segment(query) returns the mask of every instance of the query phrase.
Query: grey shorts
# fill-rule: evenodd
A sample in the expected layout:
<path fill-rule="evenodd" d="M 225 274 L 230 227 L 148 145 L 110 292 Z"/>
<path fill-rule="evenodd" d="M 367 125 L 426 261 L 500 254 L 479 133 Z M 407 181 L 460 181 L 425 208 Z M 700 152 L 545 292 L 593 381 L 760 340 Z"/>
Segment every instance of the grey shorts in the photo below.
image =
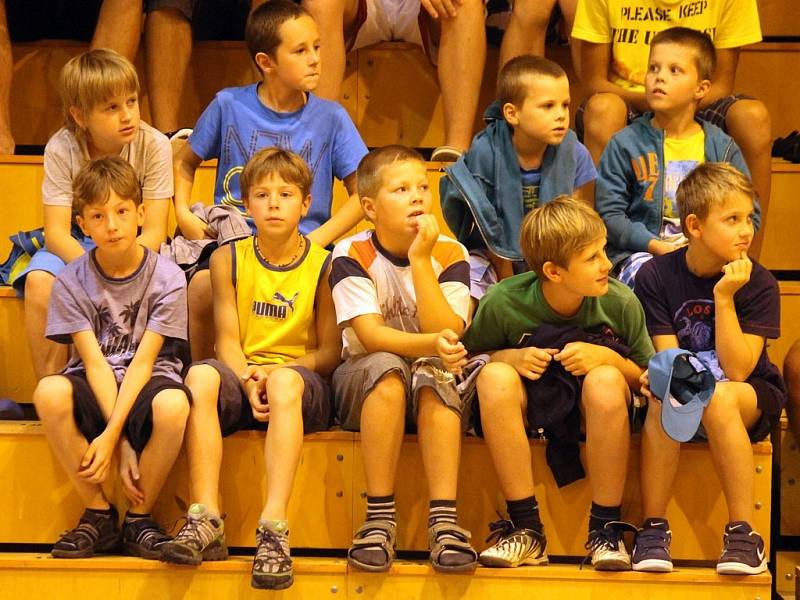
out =
<path fill-rule="evenodd" d="M 391 373 L 397 373 L 406 385 L 406 428 L 410 431 L 414 430 L 418 413 L 418 398 L 420 390 L 425 387 L 431 388 L 441 401 L 461 418 L 464 432 L 469 428 L 471 399 L 474 394 L 474 385 L 467 391 L 459 391 L 454 377 L 441 368 L 441 361 L 437 358 L 428 358 L 411 361 L 387 352 L 377 352 L 349 359 L 338 367 L 333 376 L 336 417 L 343 430 L 360 431 L 360 418 L 365 399 L 383 377 Z"/>
<path fill-rule="evenodd" d="M 146 0 L 144 4 L 144 11 L 147 13 L 165 9 L 173 9 L 179 11 L 191 23 L 194 10 L 198 0 Z"/>
<path fill-rule="evenodd" d="M 225 364 L 216 359 L 205 359 L 191 365 L 209 365 L 220 373 L 220 386 L 217 405 L 222 435 L 227 436 L 239 430 L 265 430 L 269 424 L 255 420 L 249 402 L 239 382 L 239 376 Z M 302 403 L 302 413 L 304 434 L 327 430 L 331 424 L 331 402 L 330 387 L 323 377 L 317 373 L 301 366 L 288 366 L 302 376 L 304 384 Z"/>

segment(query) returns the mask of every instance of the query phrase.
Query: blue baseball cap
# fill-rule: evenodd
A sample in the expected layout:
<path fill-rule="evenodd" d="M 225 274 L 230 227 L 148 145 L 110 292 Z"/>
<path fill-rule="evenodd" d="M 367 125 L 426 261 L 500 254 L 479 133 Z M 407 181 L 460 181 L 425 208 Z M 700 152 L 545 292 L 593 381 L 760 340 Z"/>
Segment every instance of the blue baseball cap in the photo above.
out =
<path fill-rule="evenodd" d="M 651 358 L 648 368 L 649 386 L 651 391 L 661 402 L 661 422 L 665 433 L 678 442 L 685 442 L 691 440 L 698 430 L 704 409 L 709 403 L 714 393 L 716 381 L 713 374 L 704 362 L 691 352 L 676 348 L 659 352 Z"/>

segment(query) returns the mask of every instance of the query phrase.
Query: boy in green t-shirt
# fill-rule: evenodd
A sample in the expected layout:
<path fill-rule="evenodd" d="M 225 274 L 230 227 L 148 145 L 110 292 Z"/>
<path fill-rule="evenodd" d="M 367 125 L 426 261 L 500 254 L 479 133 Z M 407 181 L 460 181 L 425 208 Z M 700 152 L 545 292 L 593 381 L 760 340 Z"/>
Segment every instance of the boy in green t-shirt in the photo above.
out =
<path fill-rule="evenodd" d="M 491 360 L 477 377 L 480 420 L 511 519 L 493 525 L 495 544 L 480 554 L 480 562 L 485 566 L 510 567 L 547 563 L 546 542 L 535 496 L 528 435 L 570 422 L 568 417 L 556 420 L 554 412 L 573 414 L 575 463 L 549 460 L 559 484 L 564 485 L 583 476 L 577 453 L 578 425 L 577 404 L 586 422 L 586 457 L 592 490 L 588 545 L 595 568 L 605 570 L 630 569 L 630 559 L 622 541 L 621 504 L 629 452 L 628 409 L 639 378 L 654 349 L 647 333 L 642 308 L 632 291 L 609 277 L 610 263 L 605 254 L 606 228 L 596 212 L 575 198 L 562 196 L 528 214 L 522 225 L 520 247 L 533 272 L 513 276 L 496 284 L 482 299 L 472 324 L 460 343 L 452 345 L 440 357 L 453 372 L 462 366 L 466 352 L 491 352 Z"/>

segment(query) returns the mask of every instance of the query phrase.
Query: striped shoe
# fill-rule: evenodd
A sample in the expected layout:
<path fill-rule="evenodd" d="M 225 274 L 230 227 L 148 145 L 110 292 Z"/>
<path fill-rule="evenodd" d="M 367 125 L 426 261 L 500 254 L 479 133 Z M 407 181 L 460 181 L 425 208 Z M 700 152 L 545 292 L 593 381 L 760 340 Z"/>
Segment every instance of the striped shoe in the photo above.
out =
<path fill-rule="evenodd" d="M 522 528 L 516 528 L 511 521 L 503 519 L 490 524 L 492 532 L 486 541 L 495 543 L 479 555 L 479 564 L 490 567 L 516 567 L 522 565 L 546 565 L 548 561 L 546 550 L 546 538 L 541 530 Z"/>

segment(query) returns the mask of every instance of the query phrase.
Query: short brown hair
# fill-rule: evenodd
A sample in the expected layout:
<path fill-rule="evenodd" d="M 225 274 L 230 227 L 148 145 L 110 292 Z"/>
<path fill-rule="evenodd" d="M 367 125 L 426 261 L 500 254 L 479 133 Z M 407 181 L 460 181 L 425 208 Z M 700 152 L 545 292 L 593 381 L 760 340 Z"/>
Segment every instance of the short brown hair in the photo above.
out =
<path fill-rule="evenodd" d="M 311 15 L 304 7 L 289 0 L 270 0 L 251 11 L 248 17 L 245 29 L 245 39 L 251 58 L 255 62 L 255 55 L 262 52 L 274 58 L 274 52 L 281 43 L 280 28 L 284 22 Z"/>
<path fill-rule="evenodd" d="M 285 182 L 298 186 L 304 198 L 310 194 L 313 178 L 310 168 L 301 157 L 293 152 L 275 147 L 268 147 L 258 151 L 248 160 L 240 176 L 240 189 L 243 202 L 247 199 L 253 186 L 266 177 L 273 175 L 279 175 Z"/>
<path fill-rule="evenodd" d="M 692 29 L 684 27 L 672 27 L 656 34 L 653 38 L 651 44 L 651 49 L 659 44 L 673 44 L 693 52 L 695 64 L 701 80 L 712 80 L 716 65 L 716 51 L 712 39 L 708 34 Z"/>
<path fill-rule="evenodd" d="M 523 221 L 520 232 L 520 246 L 523 257 L 531 269 L 541 276 L 543 265 L 548 261 L 566 269 L 572 257 L 590 244 L 600 239 L 605 239 L 607 234 L 605 224 L 597 213 L 583 201 L 572 196 L 562 195 L 530 212 Z"/>
<path fill-rule="evenodd" d="M 754 205 L 757 195 L 750 179 L 728 163 L 717 162 L 701 164 L 692 170 L 680 183 L 676 192 L 676 200 L 680 216 L 682 229 L 686 233 L 685 219 L 688 215 L 693 214 L 702 221 L 707 217 L 712 205 L 720 205 L 733 194 L 739 193 L 753 199 Z"/>
<path fill-rule="evenodd" d="M 142 201 L 141 187 L 134 169 L 130 164 L 119 156 L 110 156 L 92 160 L 83 165 L 73 180 L 73 209 L 76 214 L 81 214 L 87 205 L 107 202 L 112 190 L 119 198 L 132 201 L 138 206 Z"/>
<path fill-rule="evenodd" d="M 402 145 L 390 145 L 374 149 L 362 158 L 357 169 L 358 192 L 360 197 L 367 197 L 376 198 L 383 184 L 382 178 L 384 169 L 395 163 L 409 161 L 417 161 L 424 164 L 424 159 L 416 150 Z"/>
<path fill-rule="evenodd" d="M 546 77 L 557 78 L 566 77 L 566 73 L 560 65 L 544 57 L 531 55 L 522 55 L 514 58 L 504 65 L 498 76 L 497 85 L 497 97 L 501 104 L 510 103 L 518 107 L 523 104 L 528 92 L 528 78 L 533 77 Z"/>
<path fill-rule="evenodd" d="M 66 127 L 74 133 L 79 133 L 80 129 L 70 113 L 70 108 L 75 108 L 84 115 L 88 114 L 94 107 L 112 97 L 120 94 L 139 93 L 140 87 L 137 73 L 131 62 L 113 50 L 101 48 L 87 51 L 70 59 L 61 70 L 60 79 L 60 92 Z"/>

